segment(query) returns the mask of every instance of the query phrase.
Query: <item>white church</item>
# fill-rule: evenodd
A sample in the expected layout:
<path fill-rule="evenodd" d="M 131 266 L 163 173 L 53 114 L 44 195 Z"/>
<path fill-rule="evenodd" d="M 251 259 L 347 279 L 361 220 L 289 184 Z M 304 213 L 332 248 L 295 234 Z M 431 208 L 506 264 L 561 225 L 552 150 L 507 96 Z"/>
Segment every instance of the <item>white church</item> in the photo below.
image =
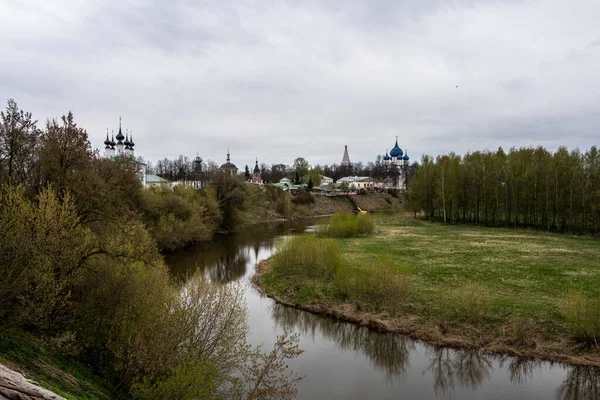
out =
<path fill-rule="evenodd" d="M 115 138 L 114 133 L 109 140 L 108 129 L 107 130 L 106 139 L 104 142 L 105 146 L 104 153 L 105 158 L 113 160 L 117 157 L 123 157 L 127 156 L 131 158 L 131 162 L 138 165 L 140 180 L 144 187 L 148 187 L 147 178 L 147 164 L 137 161 L 134 156 L 134 148 L 135 144 L 132 137 L 128 132 L 123 136 L 121 125 L 121 118 L 119 118 L 119 130 Z M 114 142 L 116 138 L 117 142 Z"/>
<path fill-rule="evenodd" d="M 407 188 L 407 175 L 409 164 L 409 158 L 406 150 L 404 151 L 398 146 L 398 138 L 396 135 L 396 141 L 394 146 L 389 153 L 387 151 L 383 159 L 384 164 L 389 168 L 388 177 L 386 180 L 387 186 L 393 187 L 397 189 L 406 190 Z"/>

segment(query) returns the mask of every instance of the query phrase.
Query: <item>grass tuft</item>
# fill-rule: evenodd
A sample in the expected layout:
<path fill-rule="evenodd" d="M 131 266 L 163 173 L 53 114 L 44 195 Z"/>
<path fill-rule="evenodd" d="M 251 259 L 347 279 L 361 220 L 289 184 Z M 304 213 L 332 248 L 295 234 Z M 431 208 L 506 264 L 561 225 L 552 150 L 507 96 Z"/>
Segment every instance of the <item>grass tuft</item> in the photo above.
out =
<path fill-rule="evenodd" d="M 347 238 L 370 234 L 375 230 L 375 223 L 372 216 L 368 214 L 363 214 L 357 215 L 346 212 L 341 212 L 333 215 L 330 219 L 327 225 L 321 226 L 318 232 L 319 236 L 334 238 Z"/>
<path fill-rule="evenodd" d="M 454 290 L 452 298 L 450 299 L 458 318 L 461 318 L 471 322 L 476 322 L 482 319 L 486 314 L 489 308 L 489 299 L 490 297 L 488 289 L 483 285 L 476 283 L 467 283 L 460 286 Z"/>
<path fill-rule="evenodd" d="M 272 259 L 273 270 L 282 275 L 299 277 L 318 278 L 328 280 L 332 280 L 342 264 L 341 257 L 341 252 L 336 242 L 330 239 L 320 239 L 310 235 L 298 235 L 281 243 L 278 248 Z"/>
<path fill-rule="evenodd" d="M 406 271 L 400 268 L 389 260 L 376 260 L 370 265 L 357 267 L 349 265 L 340 270 L 336 277 L 336 285 L 342 294 L 350 300 L 368 308 L 372 308 L 377 311 L 381 311 L 385 310 L 391 314 L 396 314 L 407 297 L 409 290 L 409 280 Z"/>
<path fill-rule="evenodd" d="M 589 297 L 585 295 L 580 291 L 570 292 L 561 302 L 560 309 L 567 323 L 567 328 L 574 339 L 578 341 L 598 345 L 598 340 L 600 336 L 600 298 L 596 297 Z"/>

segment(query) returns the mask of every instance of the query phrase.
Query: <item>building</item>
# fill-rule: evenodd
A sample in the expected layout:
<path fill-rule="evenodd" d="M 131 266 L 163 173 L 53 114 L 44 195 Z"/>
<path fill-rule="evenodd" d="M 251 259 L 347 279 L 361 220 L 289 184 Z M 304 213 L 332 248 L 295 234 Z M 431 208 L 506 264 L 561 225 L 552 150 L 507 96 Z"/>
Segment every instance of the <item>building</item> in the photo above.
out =
<path fill-rule="evenodd" d="M 157 175 L 153 174 L 147 174 L 146 177 L 146 187 L 158 186 L 169 185 L 170 183 L 169 181 Z"/>
<path fill-rule="evenodd" d="M 223 172 L 231 175 L 232 176 L 236 175 L 238 171 L 238 169 L 235 164 L 231 163 L 229 150 L 228 148 L 227 154 L 226 163 L 222 164 L 219 169 L 220 172 Z"/>
<path fill-rule="evenodd" d="M 134 148 L 135 144 L 133 141 L 132 135 L 128 132 L 124 136 L 122 132 L 121 117 L 119 117 L 119 129 L 115 138 L 114 133 L 109 140 L 108 129 L 107 127 L 106 141 L 104 141 L 105 147 L 104 152 L 104 156 L 106 159 L 113 160 L 117 157 L 129 157 L 130 162 L 138 165 L 140 181 L 145 188 L 147 185 L 147 181 L 146 177 L 147 171 L 147 165 L 144 163 L 135 159 Z M 117 142 L 114 141 L 116 137 Z"/>
<path fill-rule="evenodd" d="M 256 160 L 254 169 L 252 175 L 251 179 L 251 183 L 256 184 L 263 184 L 263 182 L 261 176 L 261 171 L 258 165 L 258 161 Z"/>
<path fill-rule="evenodd" d="M 321 184 L 322 185 L 334 184 L 333 183 L 334 179 L 323 175 L 320 176 Z"/>
<path fill-rule="evenodd" d="M 409 164 L 409 158 L 406 150 L 404 151 L 398 146 L 398 138 L 396 135 L 396 141 L 394 146 L 389 153 L 387 151 L 383 159 L 384 164 L 387 170 L 387 177 L 385 181 L 387 187 L 404 190 L 407 190 L 407 176 Z"/>
<path fill-rule="evenodd" d="M 341 178 L 337 181 L 338 188 L 342 183 L 348 183 L 348 189 L 372 189 L 376 186 L 373 178 L 369 177 L 350 176 Z"/>

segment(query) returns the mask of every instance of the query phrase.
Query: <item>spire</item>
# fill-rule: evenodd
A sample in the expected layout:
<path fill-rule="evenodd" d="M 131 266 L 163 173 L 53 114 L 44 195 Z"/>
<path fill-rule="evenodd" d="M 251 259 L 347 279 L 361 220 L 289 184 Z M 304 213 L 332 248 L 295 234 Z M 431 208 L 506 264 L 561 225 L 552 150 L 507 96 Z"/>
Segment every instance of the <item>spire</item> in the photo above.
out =
<path fill-rule="evenodd" d="M 258 174 L 260 173 L 260 169 L 258 165 L 258 161 L 256 157 L 256 159 L 255 166 L 253 171 L 254 173 L 258 173 Z"/>
<path fill-rule="evenodd" d="M 229 147 L 228 145 L 227 156 L 226 162 L 229 163 L 230 161 L 230 154 Z"/>
<path fill-rule="evenodd" d="M 114 149 L 114 147 L 116 144 L 114 138 L 114 130 L 112 130 L 111 148 Z"/>
<path fill-rule="evenodd" d="M 345 148 L 343 158 L 341 164 L 341 166 L 350 166 L 351 164 L 348 153 L 347 145 L 345 145 Z"/>
<path fill-rule="evenodd" d="M 108 133 L 108 129 L 107 127 L 106 140 L 104 141 L 105 147 L 106 145 L 105 149 L 110 149 L 110 145 L 111 143 L 109 139 Z"/>
<path fill-rule="evenodd" d="M 132 132 L 131 130 L 129 133 L 129 141 L 130 149 L 133 150 L 134 145 L 135 145 L 133 141 Z"/>

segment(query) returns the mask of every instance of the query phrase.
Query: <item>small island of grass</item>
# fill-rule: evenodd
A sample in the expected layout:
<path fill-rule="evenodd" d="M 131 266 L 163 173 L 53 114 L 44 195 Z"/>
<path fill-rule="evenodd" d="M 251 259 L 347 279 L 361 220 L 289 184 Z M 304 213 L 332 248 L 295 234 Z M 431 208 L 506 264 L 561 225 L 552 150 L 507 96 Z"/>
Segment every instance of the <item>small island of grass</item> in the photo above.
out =
<path fill-rule="evenodd" d="M 258 266 L 254 281 L 265 293 L 281 303 L 365 325 L 381 330 L 400 333 L 441 345 L 483 349 L 487 351 L 559 361 L 574 364 L 600 365 L 600 247 L 598 239 L 525 230 L 443 225 L 395 216 L 377 216 L 374 223 L 366 223 L 372 216 L 339 216 L 333 218 L 329 226 L 318 230 L 315 234 L 303 234 L 281 243 L 273 257 Z M 354 224 L 365 227 L 361 231 L 347 226 Z"/>

